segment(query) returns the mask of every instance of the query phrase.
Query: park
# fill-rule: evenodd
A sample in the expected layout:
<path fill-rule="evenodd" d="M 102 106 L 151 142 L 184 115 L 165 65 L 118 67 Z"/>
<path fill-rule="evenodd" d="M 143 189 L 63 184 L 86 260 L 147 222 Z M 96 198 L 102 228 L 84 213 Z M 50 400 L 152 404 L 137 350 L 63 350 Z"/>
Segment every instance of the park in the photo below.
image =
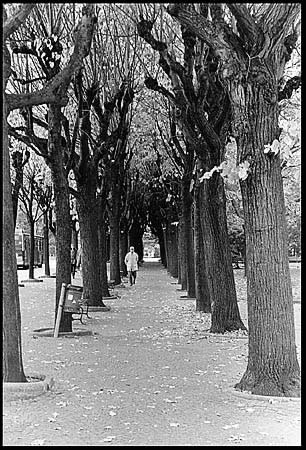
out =
<path fill-rule="evenodd" d="M 4 445 L 300 445 L 301 260 L 300 223 L 301 41 L 299 4 L 63 4 L 8 4 L 3 7 L 3 349 Z"/>

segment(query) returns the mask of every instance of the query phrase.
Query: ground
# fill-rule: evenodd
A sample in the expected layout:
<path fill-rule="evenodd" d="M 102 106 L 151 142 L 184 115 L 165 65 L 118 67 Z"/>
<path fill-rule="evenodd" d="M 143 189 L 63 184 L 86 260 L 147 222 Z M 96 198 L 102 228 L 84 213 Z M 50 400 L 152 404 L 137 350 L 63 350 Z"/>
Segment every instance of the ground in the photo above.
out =
<path fill-rule="evenodd" d="M 3 446 L 43 445 L 48 446 L 230 446 L 258 446 L 300 445 L 300 401 L 238 395 L 232 387 L 241 379 L 247 363 L 247 336 L 242 333 L 209 335 L 209 315 L 195 312 L 195 300 L 181 299 L 180 287 L 159 262 L 147 260 L 140 269 L 135 286 L 125 285 L 115 290 L 121 298 L 105 301 L 112 309 L 108 312 L 93 312 L 83 326 L 77 321 L 73 323 L 74 329 L 89 329 L 97 334 L 73 338 L 33 337 L 33 329 L 53 327 L 55 279 L 46 279 L 41 283 L 27 283 L 20 290 L 22 318 L 22 342 L 26 375 L 37 374 L 51 375 L 56 383 L 52 390 L 35 399 L 12 402 L 4 405 Z M 300 270 L 296 264 L 290 269 L 293 273 L 297 347 L 300 355 L 300 297 L 299 282 Z M 246 283 L 242 270 L 235 270 L 240 312 L 246 326 Z M 19 271 L 19 279 L 26 278 L 26 271 Z M 80 273 L 73 284 L 81 284 Z"/>

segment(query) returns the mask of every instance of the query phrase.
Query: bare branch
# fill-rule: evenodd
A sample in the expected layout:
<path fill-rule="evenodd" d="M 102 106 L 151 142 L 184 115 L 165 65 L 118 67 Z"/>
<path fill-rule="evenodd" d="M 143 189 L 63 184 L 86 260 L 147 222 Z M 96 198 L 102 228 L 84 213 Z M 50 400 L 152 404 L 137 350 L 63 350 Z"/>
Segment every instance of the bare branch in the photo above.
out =
<path fill-rule="evenodd" d="M 285 86 L 278 92 L 278 101 L 280 101 L 284 99 L 290 99 L 292 95 L 293 91 L 297 90 L 301 85 L 302 84 L 301 80 L 301 76 L 294 76 L 286 82 Z"/>
<path fill-rule="evenodd" d="M 8 111 L 19 108 L 23 106 L 33 105 L 37 105 L 45 103 L 55 103 L 64 106 L 67 104 L 67 100 L 60 99 L 65 95 L 72 75 L 81 67 L 83 60 L 89 53 L 96 19 L 93 14 L 93 5 L 87 4 L 83 9 L 82 14 L 82 18 L 79 24 L 76 38 L 76 42 L 73 53 L 67 66 L 57 75 L 51 80 L 39 91 L 29 94 L 5 94 L 7 103 Z"/>
<path fill-rule="evenodd" d="M 153 77 L 149 77 L 145 80 L 145 84 L 147 88 L 160 93 L 164 95 L 166 97 L 174 104 L 176 103 L 176 100 L 174 95 L 168 90 L 162 86 L 158 84 L 157 80 L 152 78 Z"/>
<path fill-rule="evenodd" d="M 202 40 L 210 47 L 211 47 L 214 53 L 223 64 L 225 71 L 227 67 L 231 74 L 234 67 L 238 71 L 245 69 L 247 62 L 247 56 L 242 46 L 241 41 L 238 36 L 234 34 L 230 28 L 226 24 L 220 23 L 214 23 L 207 19 L 190 7 L 190 4 L 178 3 L 170 4 L 167 8 L 167 12 L 184 26 L 188 27 L 198 38 Z M 237 53 L 239 57 L 239 68 L 237 65 Z M 241 66 L 245 64 L 245 68 Z"/>
<path fill-rule="evenodd" d="M 36 4 L 30 3 L 28 4 L 24 4 L 20 10 L 12 17 L 11 17 L 6 20 L 5 21 L 3 25 L 3 39 L 4 41 L 13 33 L 20 27 Z"/>
<path fill-rule="evenodd" d="M 257 25 L 249 12 L 248 8 L 245 4 L 239 3 L 227 3 L 227 6 L 234 16 L 237 22 L 237 26 L 239 34 L 248 42 L 248 46 L 252 48 L 255 53 L 259 46 L 263 44 L 264 38 L 263 34 L 261 30 Z"/>

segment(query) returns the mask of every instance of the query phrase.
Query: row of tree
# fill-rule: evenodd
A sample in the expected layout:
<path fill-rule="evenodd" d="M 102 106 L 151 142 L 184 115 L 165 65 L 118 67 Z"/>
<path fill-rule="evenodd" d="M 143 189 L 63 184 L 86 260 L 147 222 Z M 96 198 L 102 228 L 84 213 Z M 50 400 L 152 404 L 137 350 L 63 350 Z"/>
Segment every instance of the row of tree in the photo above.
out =
<path fill-rule="evenodd" d="M 84 290 L 92 305 L 103 305 L 103 297 L 108 295 L 106 264 L 106 230 L 110 231 L 111 279 L 120 284 L 123 258 L 130 240 L 142 256 L 142 237 L 148 223 L 160 241 L 162 261 L 173 275 L 177 276 L 190 297 L 196 297 L 197 309 L 212 314 L 212 333 L 245 329 L 239 314 L 228 231 L 224 179 L 239 179 L 242 193 L 246 247 L 249 330 L 249 362 L 246 372 L 237 387 L 257 393 L 281 395 L 297 395 L 299 388 L 299 370 L 295 346 L 292 296 L 289 269 L 280 155 L 275 149 L 280 138 L 278 123 L 280 101 L 288 90 L 288 83 L 282 83 L 285 64 L 290 58 L 298 35 L 295 25 L 299 14 L 298 5 L 262 5 L 258 7 L 233 4 L 170 5 L 166 11 L 163 5 L 88 5 L 81 10 L 74 5 L 40 5 L 24 7 L 6 22 L 5 38 L 10 38 L 10 53 L 5 45 L 5 130 L 41 155 L 51 172 L 56 220 L 56 314 L 62 282 L 70 283 L 70 196 L 75 197 L 81 235 Z M 20 322 L 8 325 L 4 369 L 5 381 L 25 380 L 21 363 Z M 6 282 L 6 288 L 11 287 L 8 312 L 19 311 L 12 237 L 13 215 L 6 218 L 6 239 L 11 243 L 4 253 L 12 273 Z M 155 128 L 149 137 L 145 132 L 142 143 L 132 132 L 135 125 L 145 130 L 144 99 Z M 7 211 L 13 208 L 9 188 L 9 158 L 7 154 L 6 177 Z M 65 314 L 60 325 L 60 331 L 71 331 L 71 315 Z M 16 355 L 11 366 L 9 360 L 9 342 L 14 340 Z M 231 156 L 236 151 L 238 166 L 226 162 L 226 155 Z M 6 123 L 7 114 L 18 109 L 19 115 Z M 25 27 L 20 27 L 21 19 L 26 17 Z M 267 25 L 273 21 L 273 34 Z M 143 71 L 146 89 L 142 89 Z M 15 93 L 21 85 L 23 92 Z"/>

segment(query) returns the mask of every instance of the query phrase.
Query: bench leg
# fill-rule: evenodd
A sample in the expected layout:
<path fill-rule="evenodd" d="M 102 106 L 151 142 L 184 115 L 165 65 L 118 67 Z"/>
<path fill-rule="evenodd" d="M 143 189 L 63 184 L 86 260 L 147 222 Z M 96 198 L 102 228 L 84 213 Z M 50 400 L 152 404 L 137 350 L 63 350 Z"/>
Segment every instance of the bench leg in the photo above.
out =
<path fill-rule="evenodd" d="M 84 313 L 83 308 L 80 307 L 81 312 L 79 313 L 72 313 L 75 314 L 79 314 L 80 316 L 81 317 L 77 318 L 72 317 L 72 320 L 79 320 L 82 324 L 86 325 L 87 324 L 82 321 L 82 317 Z"/>
<path fill-rule="evenodd" d="M 87 317 L 87 318 L 91 319 L 93 317 L 90 317 L 88 313 L 89 309 L 89 305 L 86 303 L 82 304 L 84 305 L 85 308 L 86 306 L 86 312 L 84 313 Z"/>
<path fill-rule="evenodd" d="M 87 324 L 83 322 L 82 319 L 84 312 L 83 308 L 81 307 L 80 306 L 81 314 L 80 319 L 79 319 L 82 324 L 86 325 Z"/>

